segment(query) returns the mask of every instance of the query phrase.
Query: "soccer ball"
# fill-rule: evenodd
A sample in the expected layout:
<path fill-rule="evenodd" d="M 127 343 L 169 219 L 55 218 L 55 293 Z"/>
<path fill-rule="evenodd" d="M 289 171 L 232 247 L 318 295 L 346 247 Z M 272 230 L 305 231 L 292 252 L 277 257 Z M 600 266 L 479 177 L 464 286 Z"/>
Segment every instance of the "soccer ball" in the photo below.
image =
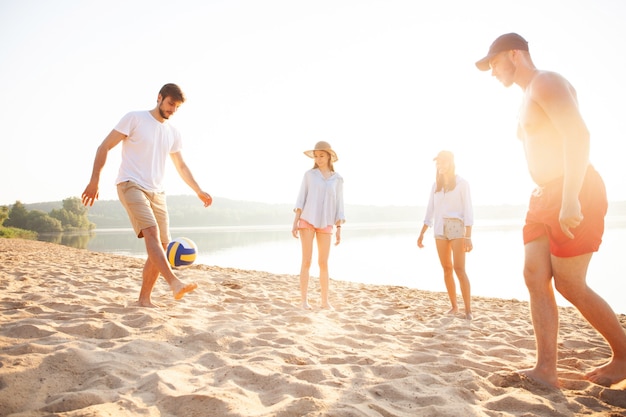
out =
<path fill-rule="evenodd" d="M 189 266 L 195 262 L 197 255 L 197 246 L 192 240 L 184 237 L 180 237 L 172 240 L 167 246 L 166 255 L 169 262 L 172 267 L 184 267 Z"/>

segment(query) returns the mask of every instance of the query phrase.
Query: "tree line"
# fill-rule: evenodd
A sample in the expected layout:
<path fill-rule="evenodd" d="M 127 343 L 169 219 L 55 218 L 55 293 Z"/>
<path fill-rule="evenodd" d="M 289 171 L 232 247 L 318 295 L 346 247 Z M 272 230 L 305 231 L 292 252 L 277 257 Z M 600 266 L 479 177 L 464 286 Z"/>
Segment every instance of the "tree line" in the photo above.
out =
<path fill-rule="evenodd" d="M 26 205 L 17 200 L 13 206 L 0 206 L 0 237 L 37 238 L 37 234 L 52 234 L 62 232 L 91 231 L 95 229 L 124 228 L 131 228 L 127 214 L 119 200 L 107 200 L 99 201 L 91 207 L 84 207 L 79 197 L 71 197 L 61 201 L 34 203 Z M 293 220 L 293 207 L 289 204 L 280 203 L 274 204 L 237 200 L 215 197 L 211 207 L 205 209 L 195 195 L 168 195 L 168 208 L 171 227 L 239 226 L 290 225 Z M 351 224 L 366 223 L 411 222 L 420 227 L 425 210 L 424 206 L 380 206 L 346 205 L 346 215 Z M 475 207 L 475 217 L 479 225 L 482 219 L 523 219 L 526 209 L 525 205 L 491 205 Z M 626 211 L 626 202 L 610 202 L 609 213 L 623 215 Z"/>
<path fill-rule="evenodd" d="M 97 226 L 88 219 L 88 210 L 83 205 L 80 199 L 76 197 L 71 197 L 62 201 L 62 208 L 52 208 L 49 212 L 38 209 L 28 210 L 24 204 L 19 200 L 11 206 L 0 206 L 0 237 L 15 237 L 36 238 L 38 234 L 80 231 L 86 231 L 94 229 Z"/>

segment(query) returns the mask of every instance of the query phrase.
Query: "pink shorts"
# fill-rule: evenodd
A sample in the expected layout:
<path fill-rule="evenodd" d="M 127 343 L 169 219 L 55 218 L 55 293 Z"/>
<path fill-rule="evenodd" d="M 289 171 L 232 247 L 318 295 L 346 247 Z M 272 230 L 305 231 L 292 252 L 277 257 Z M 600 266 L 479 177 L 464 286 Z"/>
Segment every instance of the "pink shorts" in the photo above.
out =
<path fill-rule="evenodd" d="M 299 218 L 298 223 L 298 229 L 307 229 L 314 230 L 319 233 L 325 233 L 332 234 L 333 228 L 332 224 L 323 228 L 316 228 L 305 220 Z"/>
<path fill-rule="evenodd" d="M 574 236 L 573 240 L 569 238 L 560 230 L 559 215 L 561 206 L 563 179 L 556 180 L 536 190 L 531 197 L 523 231 L 524 245 L 540 237 L 545 236 L 549 238 L 551 254 L 558 257 L 571 257 L 598 251 L 601 242 L 604 229 L 604 219 L 608 206 L 604 182 L 599 174 L 593 167 L 589 166 L 579 196 L 583 216 L 583 220 L 578 227 L 571 230 Z"/>

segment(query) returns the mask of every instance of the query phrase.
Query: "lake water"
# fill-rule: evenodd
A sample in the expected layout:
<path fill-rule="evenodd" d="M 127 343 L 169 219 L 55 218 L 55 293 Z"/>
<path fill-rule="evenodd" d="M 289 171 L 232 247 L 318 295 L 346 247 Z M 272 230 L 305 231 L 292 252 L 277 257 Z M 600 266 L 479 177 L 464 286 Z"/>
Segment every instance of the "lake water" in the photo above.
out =
<path fill-rule="evenodd" d="M 329 266 L 331 279 L 371 284 L 402 286 L 432 291 L 446 292 L 431 230 L 426 234 L 425 248 L 420 249 L 415 245 L 421 223 L 408 223 L 366 224 L 346 224 L 342 230 L 342 243 L 331 248 Z M 291 236 L 290 225 L 275 226 L 187 228 L 171 228 L 172 237 L 188 237 L 197 244 L 199 251 L 197 263 L 216 266 L 294 275 L 299 274 L 300 258 L 300 242 Z M 523 246 L 521 235 L 521 224 L 519 220 L 490 222 L 480 220 L 473 230 L 474 250 L 467 255 L 466 265 L 472 288 L 472 295 L 507 299 L 528 300 L 528 294 L 523 281 Z M 626 234 L 626 218 L 607 218 L 607 226 L 600 251 L 594 254 L 587 275 L 589 285 L 605 299 L 617 313 L 626 314 L 626 279 L 621 260 Z M 85 245 L 89 250 L 122 254 L 146 258 L 143 240 L 135 238 L 132 229 L 97 230 Z M 318 276 L 315 251 L 311 276 Z M 559 305 L 570 306 L 569 302 L 558 296 Z M 294 291 L 298 291 L 297 278 L 293 278 Z"/>

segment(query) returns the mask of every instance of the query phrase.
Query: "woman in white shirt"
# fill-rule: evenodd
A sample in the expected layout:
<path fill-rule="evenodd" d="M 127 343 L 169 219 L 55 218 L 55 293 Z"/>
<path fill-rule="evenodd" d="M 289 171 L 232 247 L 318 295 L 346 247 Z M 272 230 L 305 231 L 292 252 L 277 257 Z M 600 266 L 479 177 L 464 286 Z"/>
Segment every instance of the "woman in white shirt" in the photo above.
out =
<path fill-rule="evenodd" d="M 444 279 L 451 305 L 448 315 L 458 313 L 454 276 L 455 272 L 459 281 L 465 309 L 465 315 L 468 320 L 472 320 L 470 283 L 465 268 L 465 254 L 473 249 L 471 238 L 473 222 L 473 211 L 470 192 L 469 183 L 461 177 L 455 173 L 454 155 L 449 151 L 441 151 L 434 159 L 436 163 L 436 180 L 431 191 L 423 226 L 417 241 L 418 248 L 424 248 L 423 239 L 425 231 L 430 227 L 434 227 L 434 232 L 437 250 L 444 274 Z"/>
<path fill-rule="evenodd" d="M 292 229 L 292 233 L 295 238 L 300 237 L 302 248 L 302 258 L 300 274 L 301 306 L 305 309 L 310 309 L 307 296 L 308 292 L 309 274 L 312 259 L 313 243 L 315 237 L 317 242 L 320 286 L 321 292 L 321 307 L 325 309 L 332 309 L 329 299 L 329 279 L 328 264 L 333 228 L 336 228 L 336 245 L 340 243 L 341 237 L 341 226 L 345 221 L 343 195 L 343 178 L 334 171 L 333 163 L 339 159 L 328 143 L 324 141 L 319 141 L 312 150 L 303 152 L 315 161 L 313 168 L 305 172 L 294 210 L 295 216 Z"/>

